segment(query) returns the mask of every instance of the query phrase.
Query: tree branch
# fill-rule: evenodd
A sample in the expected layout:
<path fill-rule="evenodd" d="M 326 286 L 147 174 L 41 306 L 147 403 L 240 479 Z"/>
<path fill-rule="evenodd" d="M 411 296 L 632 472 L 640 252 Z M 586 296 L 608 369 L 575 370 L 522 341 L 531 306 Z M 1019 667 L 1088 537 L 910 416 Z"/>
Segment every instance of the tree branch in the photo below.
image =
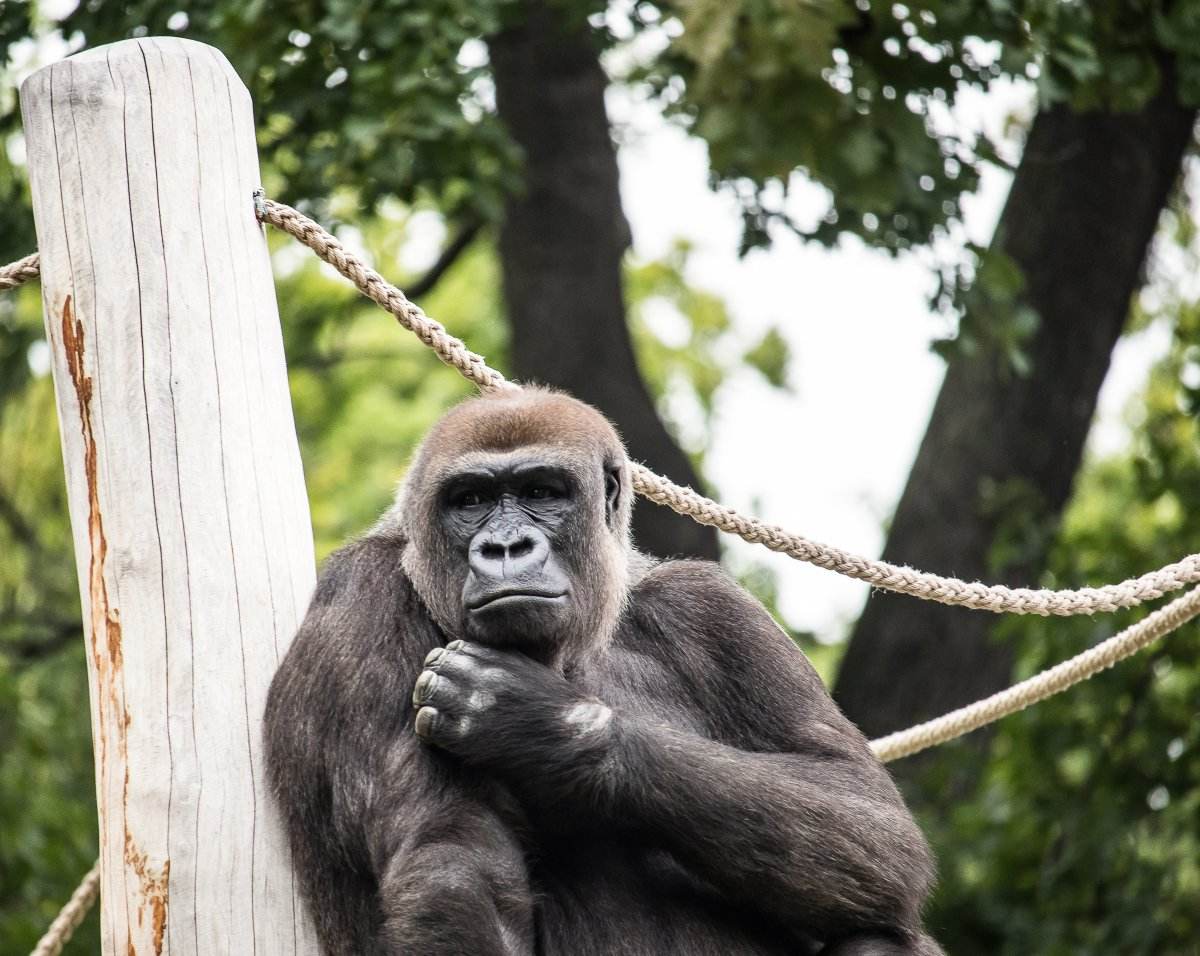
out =
<path fill-rule="evenodd" d="M 474 220 L 464 224 L 443 250 L 437 259 L 424 276 L 407 285 L 405 293 L 408 298 L 417 299 L 431 292 L 438 282 L 469 247 L 482 228 L 482 221 Z"/>
<path fill-rule="evenodd" d="M 4 491 L 0 488 L 0 519 L 8 526 L 16 540 L 31 550 L 40 550 L 40 543 L 32 526 Z"/>

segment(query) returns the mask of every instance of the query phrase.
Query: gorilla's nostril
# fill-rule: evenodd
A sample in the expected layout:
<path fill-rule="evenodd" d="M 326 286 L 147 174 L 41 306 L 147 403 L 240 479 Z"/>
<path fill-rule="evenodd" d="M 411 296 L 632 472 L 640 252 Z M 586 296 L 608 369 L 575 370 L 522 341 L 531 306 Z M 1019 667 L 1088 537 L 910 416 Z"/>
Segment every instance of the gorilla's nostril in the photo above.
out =
<path fill-rule="evenodd" d="M 506 555 L 506 549 L 504 545 L 496 542 L 488 541 L 490 542 L 484 542 L 480 548 L 480 553 L 483 558 L 490 560 L 503 560 Z"/>
<path fill-rule="evenodd" d="M 532 552 L 534 548 L 534 543 L 530 537 L 524 537 L 509 546 L 508 553 L 510 558 L 517 558 L 522 557 Z"/>

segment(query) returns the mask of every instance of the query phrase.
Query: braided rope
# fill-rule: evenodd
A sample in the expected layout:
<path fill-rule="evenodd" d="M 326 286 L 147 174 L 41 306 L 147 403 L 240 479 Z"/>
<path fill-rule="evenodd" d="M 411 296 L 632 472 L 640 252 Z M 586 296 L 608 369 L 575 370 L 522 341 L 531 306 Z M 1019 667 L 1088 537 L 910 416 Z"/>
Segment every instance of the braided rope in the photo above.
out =
<path fill-rule="evenodd" d="M 5 266 L 0 266 L 0 291 L 13 289 L 37 277 L 40 272 L 40 261 L 39 254 L 35 252 Z"/>
<path fill-rule="evenodd" d="M 966 734 L 1061 692 L 1089 678 L 1141 650 L 1200 615 L 1200 588 L 1195 588 L 1116 635 L 1082 653 L 1002 691 L 929 721 L 872 741 L 870 745 L 880 760 L 887 762 L 908 756 Z"/>
<path fill-rule="evenodd" d="M 100 889 L 100 864 L 98 860 L 89 871 L 32 951 L 31 956 L 58 956 L 97 899 Z"/>
<path fill-rule="evenodd" d="M 963 581 L 871 559 L 814 541 L 735 511 L 674 483 L 635 462 L 631 469 L 634 489 L 648 499 L 705 524 L 795 558 L 881 588 L 941 603 L 995 612 L 1065 616 L 1113 611 L 1136 606 L 1200 581 L 1200 554 L 1193 554 L 1173 564 L 1117 584 L 1073 590 L 1014 588 Z M 387 310 L 435 351 L 440 359 L 486 390 L 517 387 L 427 316 L 398 290 L 346 249 L 334 236 L 293 208 L 271 200 L 260 201 L 261 218 L 297 238 L 354 283 L 362 293 Z"/>
<path fill-rule="evenodd" d="M 276 226 L 299 240 L 355 284 L 362 293 L 397 318 L 402 326 L 413 333 L 436 353 L 441 360 L 485 391 L 515 388 L 501 373 L 489 367 L 483 357 L 473 352 L 459 339 L 449 334 L 441 324 L 431 319 L 400 290 L 344 247 L 337 239 L 315 222 L 289 206 L 263 198 L 259 206 L 262 220 Z"/>

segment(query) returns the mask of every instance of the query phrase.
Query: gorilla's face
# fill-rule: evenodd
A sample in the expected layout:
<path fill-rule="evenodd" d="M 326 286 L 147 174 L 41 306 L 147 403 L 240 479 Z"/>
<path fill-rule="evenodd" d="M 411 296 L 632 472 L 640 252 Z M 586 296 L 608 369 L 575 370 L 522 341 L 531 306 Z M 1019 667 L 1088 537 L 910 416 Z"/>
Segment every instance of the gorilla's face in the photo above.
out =
<path fill-rule="evenodd" d="M 569 627 L 577 597 L 565 553 L 572 526 L 577 520 L 579 489 L 568 470 L 517 454 L 455 473 L 444 483 L 441 511 L 444 527 L 466 572 L 460 593 L 466 634 L 489 644 L 550 642 Z"/>
<path fill-rule="evenodd" d="M 479 399 L 461 406 L 430 435 L 409 474 L 400 505 L 408 544 L 403 562 L 424 602 L 449 639 L 457 637 L 520 650 L 549 664 L 604 644 L 614 629 L 627 593 L 629 483 L 624 452 L 610 426 L 592 410 L 567 397 L 535 393 L 524 397 Z"/>
<path fill-rule="evenodd" d="M 460 586 L 462 634 L 491 646 L 513 646 L 542 659 L 554 658 L 557 649 L 570 641 L 572 635 L 598 630 L 596 588 L 610 586 L 600 568 L 609 522 L 594 520 L 616 507 L 619 474 L 578 475 L 579 464 L 518 451 L 486 455 L 447 474 L 441 483 L 438 509 L 440 526 L 454 559 Z M 603 512 L 595 499 L 603 487 Z M 594 463 L 595 471 L 602 472 L 601 462 Z"/>

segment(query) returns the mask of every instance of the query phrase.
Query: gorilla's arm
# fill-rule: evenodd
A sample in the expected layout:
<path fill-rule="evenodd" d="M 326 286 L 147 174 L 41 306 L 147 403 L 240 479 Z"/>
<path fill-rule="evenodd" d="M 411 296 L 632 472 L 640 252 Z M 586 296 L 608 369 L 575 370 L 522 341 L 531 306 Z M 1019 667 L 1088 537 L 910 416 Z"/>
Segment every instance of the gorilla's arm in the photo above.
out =
<path fill-rule="evenodd" d="M 418 680 L 417 698 L 430 708 L 418 713 L 418 733 L 505 778 L 533 804 L 643 830 L 648 840 L 664 842 L 696 874 L 747 908 L 831 941 L 863 933 L 889 934 L 908 944 L 920 939 L 920 909 L 933 877 L 928 847 L 890 780 L 858 731 L 838 712 L 812 668 L 760 606 L 713 567 L 681 562 L 655 570 L 634 593 L 631 614 L 640 651 L 668 664 L 712 720 L 711 737 L 679 730 L 588 698 L 554 672 L 519 655 L 470 644 L 431 655 L 434 675 Z"/>
<path fill-rule="evenodd" d="M 303 625 L 271 685 L 265 718 L 268 776 L 289 835 L 295 867 L 325 952 L 342 956 L 397 954 L 528 956 L 533 953 L 532 910 L 523 855 L 511 829 L 494 810 L 494 793 L 481 793 L 484 783 L 472 788 L 442 755 L 418 744 L 411 731 L 412 709 L 408 694 L 428 646 L 441 640 L 400 566 L 400 540 L 374 534 L 343 549 L 328 559 Z"/>

